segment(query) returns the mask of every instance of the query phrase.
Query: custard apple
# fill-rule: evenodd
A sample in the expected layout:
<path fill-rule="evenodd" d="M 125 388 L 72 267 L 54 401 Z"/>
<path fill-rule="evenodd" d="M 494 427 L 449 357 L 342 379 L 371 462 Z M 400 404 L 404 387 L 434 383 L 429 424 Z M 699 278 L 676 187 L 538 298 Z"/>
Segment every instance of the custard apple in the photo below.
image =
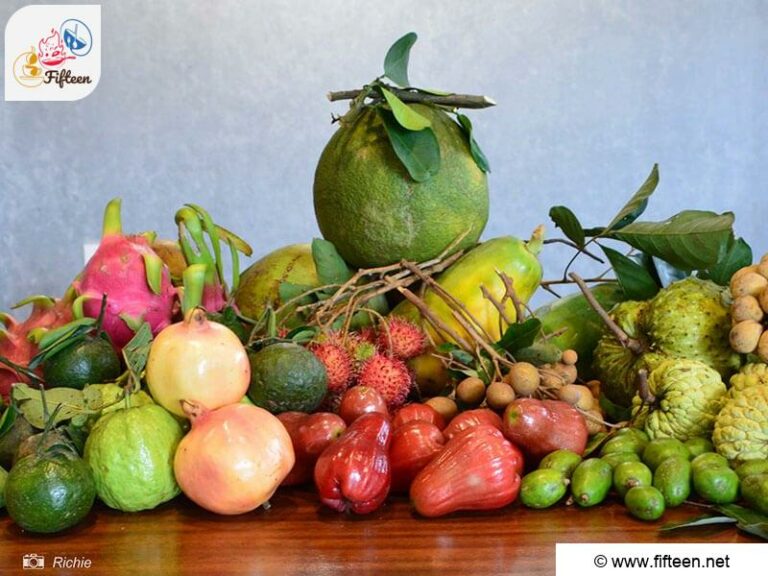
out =
<path fill-rule="evenodd" d="M 720 410 L 726 393 L 726 388 L 718 372 L 704 363 L 697 360 L 670 358 L 660 363 L 648 376 L 648 387 L 655 400 L 651 405 L 645 404 L 638 394 L 633 398 L 633 416 L 636 425 L 642 425 L 649 438 L 671 437 L 683 441 L 696 437 L 707 437 L 711 434 L 716 416 Z"/>
<path fill-rule="evenodd" d="M 743 461 L 768 458 L 768 366 L 764 364 L 748 364 L 737 374 L 731 378 L 731 387 L 726 402 L 716 418 L 712 439 L 718 453 L 730 460 Z"/>

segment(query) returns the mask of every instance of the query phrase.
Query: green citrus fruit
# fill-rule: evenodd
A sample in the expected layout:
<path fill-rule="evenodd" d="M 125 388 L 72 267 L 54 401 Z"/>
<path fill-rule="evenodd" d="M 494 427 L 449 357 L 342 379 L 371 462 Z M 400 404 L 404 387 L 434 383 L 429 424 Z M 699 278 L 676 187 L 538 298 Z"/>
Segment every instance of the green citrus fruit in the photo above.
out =
<path fill-rule="evenodd" d="M 181 426 L 173 416 L 159 405 L 149 404 L 142 406 L 110 412 L 101 417 L 94 426 L 86 442 L 84 456 L 93 473 L 99 498 L 110 507 L 128 512 L 151 509 L 173 498 L 180 492 L 173 473 L 173 460 L 176 448 L 183 435 Z"/>
<path fill-rule="evenodd" d="M 327 374 L 324 366 L 313 353 L 299 345 L 288 343 L 281 343 L 268 346 L 257 352 L 249 354 L 251 369 L 251 383 L 247 394 L 254 404 L 275 414 L 287 411 L 296 411 L 311 412 L 318 407 L 327 391 Z"/>
<path fill-rule="evenodd" d="M 346 262 L 358 267 L 372 267 L 398 262 L 402 259 L 422 261 L 436 257 L 460 236 L 465 235 L 455 249 L 468 248 L 476 243 L 487 222 L 489 205 L 487 179 L 472 157 L 465 132 L 447 114 L 428 105 L 411 105 L 415 111 L 429 119 L 440 148 L 440 170 L 429 179 L 419 182 L 413 180 L 395 154 L 381 119 L 376 109 L 366 108 L 351 124 L 342 124 L 327 144 L 319 160 L 314 179 L 314 203 L 317 220 L 323 236 L 333 243 Z"/>
<path fill-rule="evenodd" d="M 114 380 L 122 373 L 121 363 L 111 344 L 103 338 L 87 338 L 61 350 L 43 364 L 43 377 L 49 387 L 67 387 L 81 389 L 87 384 L 103 383 Z"/>
<path fill-rule="evenodd" d="M 87 515 L 93 504 L 96 494 L 94 480 L 87 464 L 72 450 L 60 450 L 56 449 L 40 454 L 36 452 L 20 459 L 11 470 L 6 480 L 5 493 L 6 506 L 10 517 L 24 530 L 40 533 L 54 533 L 75 525 Z"/>

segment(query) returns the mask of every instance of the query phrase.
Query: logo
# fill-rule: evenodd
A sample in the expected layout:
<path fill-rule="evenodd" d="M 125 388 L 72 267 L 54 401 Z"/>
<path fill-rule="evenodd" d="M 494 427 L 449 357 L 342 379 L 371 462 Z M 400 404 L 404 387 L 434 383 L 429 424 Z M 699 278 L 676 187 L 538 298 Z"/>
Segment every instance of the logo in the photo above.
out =
<path fill-rule="evenodd" d="M 100 78 L 101 64 L 100 34 L 101 22 L 100 5 L 32 5 L 19 9 L 8 21 L 5 32 L 5 100 L 70 101 L 84 98 L 94 90 Z"/>
<path fill-rule="evenodd" d="M 26 554 L 22 556 L 22 566 L 23 570 L 43 570 L 45 567 L 45 558 L 43 555 L 35 554 Z"/>

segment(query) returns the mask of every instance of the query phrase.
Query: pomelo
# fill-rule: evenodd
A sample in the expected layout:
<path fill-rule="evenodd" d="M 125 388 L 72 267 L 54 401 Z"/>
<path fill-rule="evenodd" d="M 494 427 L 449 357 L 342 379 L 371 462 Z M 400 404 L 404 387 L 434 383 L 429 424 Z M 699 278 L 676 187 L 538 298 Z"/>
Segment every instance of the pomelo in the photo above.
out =
<path fill-rule="evenodd" d="M 327 144 L 319 160 L 314 179 L 314 203 L 317 220 L 323 236 L 334 244 L 343 258 L 354 267 L 372 267 L 390 264 L 401 260 L 424 261 L 436 257 L 461 235 L 466 234 L 455 249 L 468 248 L 476 243 L 487 222 L 489 206 L 487 179 L 472 157 L 467 137 L 460 127 L 448 114 L 431 106 L 415 104 L 411 108 L 429 119 L 440 147 L 441 162 L 439 171 L 426 181 L 417 182 L 412 179 L 394 152 L 381 119 L 375 109 L 367 108 L 350 124 L 342 124 Z"/>

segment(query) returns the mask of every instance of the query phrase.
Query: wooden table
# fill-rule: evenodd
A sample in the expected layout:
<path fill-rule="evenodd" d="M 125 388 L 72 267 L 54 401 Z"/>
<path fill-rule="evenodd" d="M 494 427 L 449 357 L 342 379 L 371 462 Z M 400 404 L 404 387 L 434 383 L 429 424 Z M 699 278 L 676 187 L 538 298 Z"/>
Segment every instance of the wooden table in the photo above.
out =
<path fill-rule="evenodd" d="M 317 576 L 344 574 L 407 574 L 415 576 L 432 573 L 465 575 L 490 574 L 555 574 L 555 542 L 761 542 L 730 527 L 717 526 L 660 534 L 657 523 L 644 523 L 629 517 L 622 505 L 612 502 L 590 510 L 563 506 L 544 511 L 527 510 L 518 504 L 494 513 L 457 514 L 439 519 L 424 520 L 413 515 L 406 499 L 392 499 L 379 511 L 363 518 L 338 514 L 321 506 L 315 494 L 305 489 L 282 489 L 273 499 L 271 508 L 236 517 L 210 515 L 181 497 L 152 511 L 132 514 L 120 513 L 98 504 L 84 523 L 62 534 L 43 536 L 23 533 L 3 512 L 0 516 L 0 575 L 22 573 L 22 555 L 31 553 L 44 554 L 48 564 L 44 572 L 23 571 L 24 575 L 39 574 L 157 575 L 306 574 Z M 55 555 L 90 559 L 91 569 L 53 569 L 50 565 Z M 666 512 L 664 521 L 680 520 L 701 514 L 699 509 L 685 506 Z"/>

